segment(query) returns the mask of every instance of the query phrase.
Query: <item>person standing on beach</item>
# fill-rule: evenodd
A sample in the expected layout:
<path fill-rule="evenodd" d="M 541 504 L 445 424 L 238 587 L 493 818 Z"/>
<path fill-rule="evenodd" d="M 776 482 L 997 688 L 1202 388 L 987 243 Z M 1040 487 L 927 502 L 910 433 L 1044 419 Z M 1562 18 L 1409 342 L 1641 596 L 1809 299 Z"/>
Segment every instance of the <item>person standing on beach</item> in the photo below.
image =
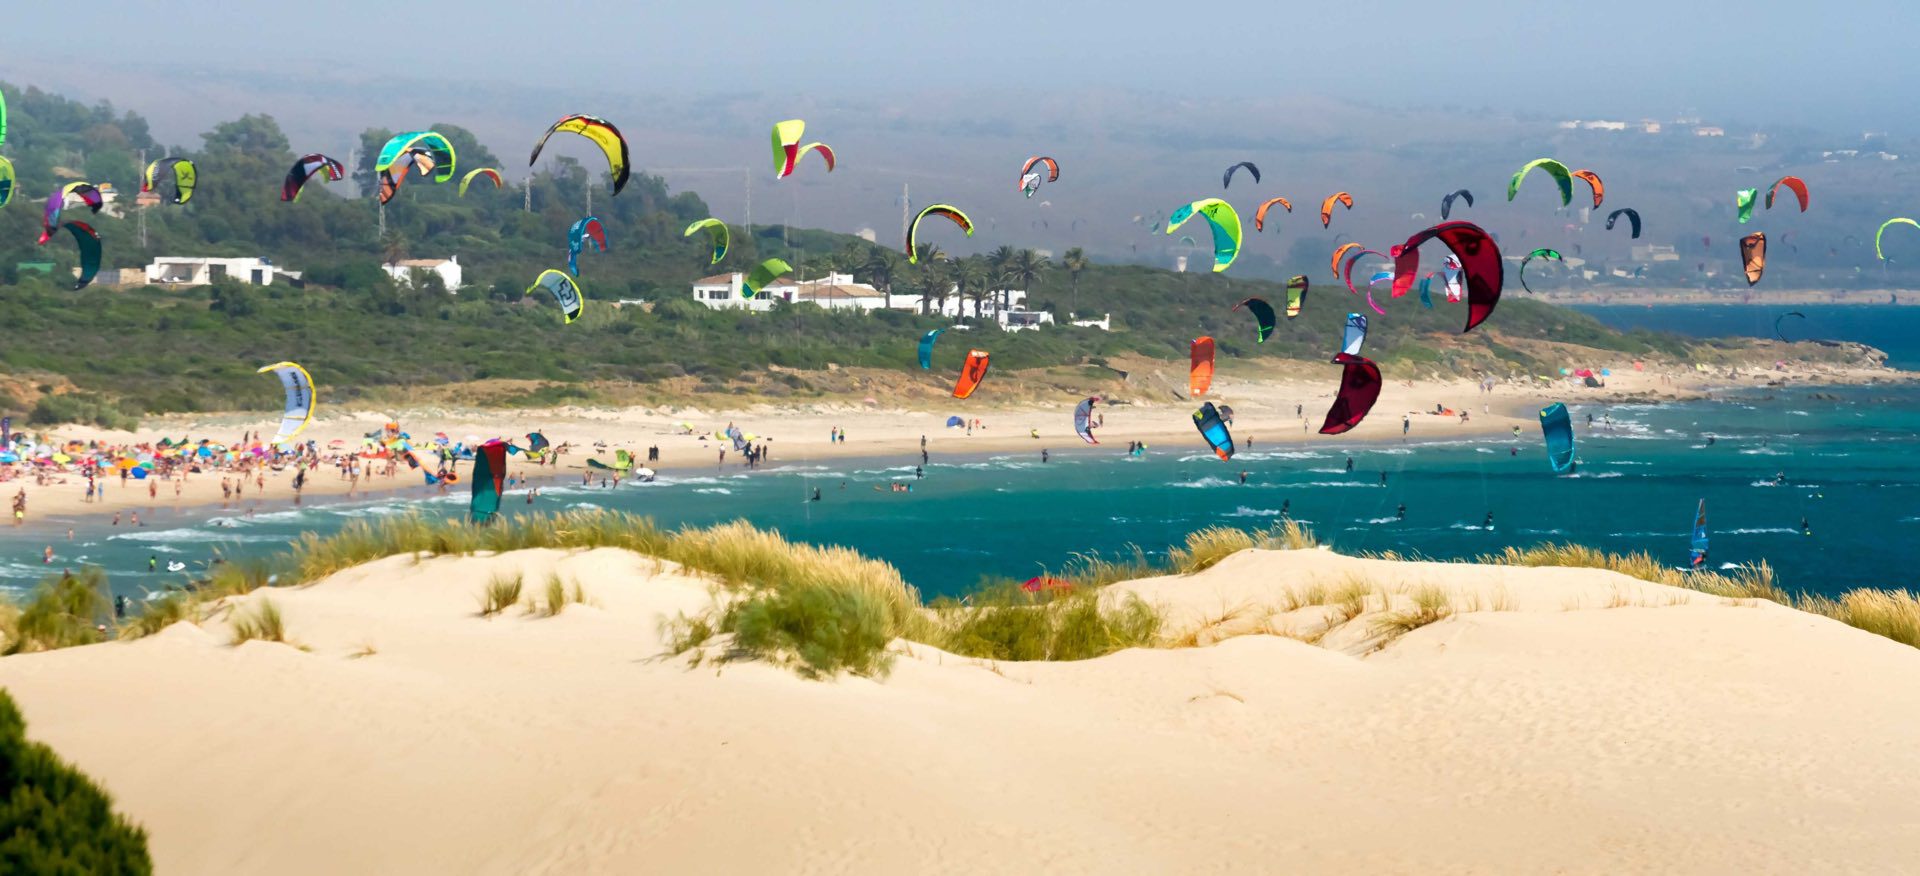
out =
<path fill-rule="evenodd" d="M 1406 415 L 1403 415 L 1403 439 L 1407 436 L 1410 430 L 1410 417 Z"/>
<path fill-rule="evenodd" d="M 923 447 L 921 451 L 922 464 L 923 466 L 929 464 L 929 456 L 927 450 Z"/>

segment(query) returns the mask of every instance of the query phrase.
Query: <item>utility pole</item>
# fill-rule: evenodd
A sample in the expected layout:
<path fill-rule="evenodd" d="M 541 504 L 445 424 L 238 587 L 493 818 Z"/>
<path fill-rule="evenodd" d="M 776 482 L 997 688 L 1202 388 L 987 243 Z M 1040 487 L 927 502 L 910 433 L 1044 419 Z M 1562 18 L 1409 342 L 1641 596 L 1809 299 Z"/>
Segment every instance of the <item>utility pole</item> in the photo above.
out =
<path fill-rule="evenodd" d="M 524 186 L 523 211 L 529 213 L 531 212 L 531 188 L 533 179 L 531 173 Z"/>
<path fill-rule="evenodd" d="M 910 222 L 911 205 L 910 194 L 910 184 L 903 182 L 902 207 L 903 205 L 902 220 L 902 227 L 901 236 L 903 241 L 905 241 Z"/>
<path fill-rule="evenodd" d="M 593 182 L 589 179 L 586 183 L 586 214 L 590 216 L 593 215 L 592 200 Z"/>
<path fill-rule="evenodd" d="M 145 251 L 147 247 L 146 212 L 145 208 L 139 204 L 139 199 L 136 195 L 135 208 L 138 214 L 139 224 L 138 236 L 141 249 Z M 147 152 L 143 148 L 140 152 L 139 161 L 143 173 L 147 163 Z"/>

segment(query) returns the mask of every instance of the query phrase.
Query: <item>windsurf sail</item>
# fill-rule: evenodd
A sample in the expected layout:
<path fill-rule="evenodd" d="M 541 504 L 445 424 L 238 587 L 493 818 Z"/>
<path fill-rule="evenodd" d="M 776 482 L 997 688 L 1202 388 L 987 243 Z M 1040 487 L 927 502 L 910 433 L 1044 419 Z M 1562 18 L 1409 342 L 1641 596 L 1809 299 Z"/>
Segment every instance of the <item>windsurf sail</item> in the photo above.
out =
<path fill-rule="evenodd" d="M 1555 402 L 1539 411 L 1543 434 L 1551 465 L 1555 473 L 1566 473 L 1573 470 L 1575 446 L 1570 415 L 1563 403 Z"/>
<path fill-rule="evenodd" d="M 1087 397 L 1076 406 L 1073 417 L 1074 428 L 1077 435 L 1086 443 L 1090 445 L 1095 445 L 1099 443 L 1093 434 L 1095 426 L 1092 420 L 1092 411 L 1095 404 L 1102 400 L 1098 397 Z"/>
<path fill-rule="evenodd" d="M 1701 568 L 1708 559 L 1708 538 L 1705 508 L 1705 499 L 1700 499 L 1691 535 L 1690 555 L 1690 566 L 1695 569 Z"/>
<path fill-rule="evenodd" d="M 989 371 L 990 357 L 986 350 L 970 349 L 953 391 L 952 396 L 959 399 L 967 399 L 974 393 Z"/>
<path fill-rule="evenodd" d="M 1190 397 L 1197 398 L 1207 393 L 1210 387 L 1214 371 L 1215 346 L 1214 339 L 1209 336 L 1202 336 L 1193 340 L 1190 345 L 1190 372 L 1189 379 Z"/>
<path fill-rule="evenodd" d="M 470 502 L 470 519 L 477 524 L 490 523 L 497 515 L 501 504 L 506 474 L 507 444 L 495 438 L 475 448 L 472 478 L 472 496 Z"/>
<path fill-rule="evenodd" d="M 1192 414 L 1197 429 L 1218 457 L 1224 461 L 1230 459 L 1234 454 L 1235 450 L 1231 434 L 1215 406 L 1210 402 L 1204 404 Z"/>

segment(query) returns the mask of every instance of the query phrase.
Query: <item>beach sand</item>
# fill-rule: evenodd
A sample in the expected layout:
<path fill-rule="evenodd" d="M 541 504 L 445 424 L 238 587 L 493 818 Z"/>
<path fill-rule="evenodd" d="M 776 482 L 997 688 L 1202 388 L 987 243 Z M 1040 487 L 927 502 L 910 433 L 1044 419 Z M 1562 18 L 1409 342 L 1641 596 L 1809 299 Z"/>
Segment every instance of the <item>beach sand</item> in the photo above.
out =
<path fill-rule="evenodd" d="M 696 407 L 687 406 L 402 412 L 397 419 L 417 440 L 441 431 L 454 439 L 503 437 L 523 443 L 526 432 L 541 431 L 555 444 L 572 443 L 576 448 L 552 467 L 532 468 L 513 458 L 510 474 L 577 482 L 589 456 L 611 461 L 613 449 L 624 448 L 643 460 L 647 446 L 661 447 L 660 470 L 738 469 L 745 460 L 729 446 L 723 463 L 713 433 L 731 424 L 767 441 L 767 468 L 853 457 L 918 463 L 922 435 L 931 457 L 1028 451 L 1124 453 L 1130 441 L 1205 450 L 1189 416 L 1197 404 L 1174 395 L 1185 390 L 1185 365 L 1169 361 L 1122 384 L 1084 388 L 1083 392 L 1129 403 L 1097 407 L 1105 422 L 1098 449 L 1085 446 L 1072 432 L 1072 409 L 1084 395 L 1061 391 L 1053 403 L 996 403 L 991 395 L 904 408 L 856 398 Z M 1782 371 L 1742 369 L 1739 376 L 1674 369 L 1637 371 L 1622 358 L 1604 388 L 1574 387 L 1563 381 L 1532 386 L 1506 383 L 1483 395 L 1474 380 L 1388 380 L 1370 417 L 1348 435 L 1322 436 L 1317 433 L 1338 384 L 1339 368 L 1321 363 L 1224 363 L 1207 398 L 1234 407 L 1234 438 L 1241 448 L 1386 441 L 1426 442 L 1511 434 L 1517 426 L 1522 447 L 1539 440 L 1537 410 L 1546 403 L 1601 404 L 1698 398 L 1729 387 L 1757 387 L 1787 378 L 1789 392 L 1818 386 L 1910 377 L 1888 369 L 1795 364 Z M 21 480 L 0 483 L 0 493 L 28 492 L 30 513 L 25 530 L 57 541 L 76 519 L 121 514 L 127 526 L 136 512 L 147 525 L 164 524 L 184 510 L 222 506 L 233 512 L 281 510 L 293 506 L 292 469 L 267 473 L 264 492 L 249 483 L 242 501 L 223 503 L 218 472 L 189 476 L 176 497 L 173 481 L 160 482 L 152 499 L 144 482 L 109 480 L 104 501 L 84 502 L 85 479 L 73 474 L 48 487 Z M 52 431 L 55 437 L 123 444 L 184 436 L 237 445 L 245 432 L 271 433 L 278 420 L 267 412 L 155 419 L 135 434 L 71 426 Z M 396 416 L 390 412 L 340 411 L 323 407 L 302 438 L 349 448 Z M 357 493 L 423 497 L 439 492 L 403 466 L 395 477 L 362 478 Z M 307 502 L 345 496 L 352 485 L 332 467 L 310 473 L 303 495 Z M 984 427 L 971 433 L 944 425 L 950 415 L 982 420 Z M 1432 414 L 1436 406 L 1467 411 L 1470 421 Z M 834 428 L 845 430 L 845 443 L 828 441 Z"/>
<path fill-rule="evenodd" d="M 0 659 L 0 683 L 21 703 L 31 733 L 106 785 L 120 809 L 147 828 L 160 873 L 638 873 L 642 872 L 1003 873 L 1450 873 L 1899 872 L 1920 857 L 1920 748 L 1911 743 L 1920 708 L 1920 650 L 1772 603 L 1735 602 L 1592 570 L 1402 563 L 1341 557 L 1325 551 L 1245 551 L 1198 575 L 1119 584 L 1164 608 L 1176 633 L 1232 614 L 1203 637 L 1312 628 L 1329 608 L 1283 611 L 1289 590 L 1357 582 L 1374 591 L 1365 612 L 1313 644 L 1276 634 L 1235 635 L 1201 648 L 1127 651 L 1078 663 L 989 663 L 902 641 L 889 676 L 811 681 L 763 663 L 702 664 L 664 655 L 661 621 L 708 606 L 709 584 L 642 556 L 605 550 L 373 562 L 306 587 L 236 597 L 235 607 L 273 599 L 293 644 L 232 644 L 224 621 L 176 625 L 151 638 Z M 492 575 L 516 571 L 539 583 L 551 571 L 583 586 L 590 601 L 550 619 L 516 610 L 490 620 L 477 617 L 478 595 Z M 1423 586 L 1446 591 L 1459 613 L 1393 639 L 1376 632 L 1382 602 Z"/>

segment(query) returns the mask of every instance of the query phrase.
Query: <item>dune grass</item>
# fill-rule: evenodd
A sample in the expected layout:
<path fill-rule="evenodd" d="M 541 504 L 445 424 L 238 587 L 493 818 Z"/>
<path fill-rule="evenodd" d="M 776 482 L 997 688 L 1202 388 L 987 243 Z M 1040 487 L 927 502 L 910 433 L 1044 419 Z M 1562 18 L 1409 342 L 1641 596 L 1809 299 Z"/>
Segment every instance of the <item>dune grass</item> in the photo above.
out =
<path fill-rule="evenodd" d="M 1095 589 L 1030 593 L 1009 580 L 981 589 L 965 600 L 940 599 L 931 607 L 927 643 L 956 654 L 995 660 L 1084 660 L 1132 647 L 1147 647 L 1155 644 L 1164 621 L 1158 612 L 1132 593 L 1116 599 Z"/>
<path fill-rule="evenodd" d="M 1372 630 L 1384 639 L 1383 644 L 1421 627 L 1443 620 L 1455 612 L 1448 592 L 1440 588 L 1428 586 L 1417 589 L 1410 595 L 1411 605 L 1405 608 L 1393 609 L 1384 612 L 1372 621 Z"/>
<path fill-rule="evenodd" d="M 94 643 L 103 639 L 96 626 L 110 617 L 106 575 L 101 568 L 89 566 L 74 574 L 68 573 L 43 579 L 13 621 L 5 653 L 43 651 Z"/>
<path fill-rule="evenodd" d="M 120 635 L 134 637 L 202 616 L 205 603 L 271 586 L 303 586 L 335 573 L 386 557 L 464 555 L 535 548 L 627 550 L 715 578 L 715 602 L 708 611 L 668 622 L 663 631 L 673 654 L 695 652 L 692 661 L 752 659 L 790 666 L 811 677 L 885 673 L 893 640 L 919 641 L 960 655 L 995 660 L 1079 660 L 1134 647 L 1194 647 L 1269 624 L 1242 624 L 1236 611 L 1193 630 L 1167 631 L 1161 612 L 1134 595 L 1106 592 L 1107 585 L 1127 580 L 1202 572 L 1243 549 L 1301 550 L 1321 547 L 1311 529 L 1289 520 L 1255 532 L 1215 526 L 1194 532 L 1157 562 L 1136 545 L 1119 556 L 1078 554 L 1058 576 L 1068 588 L 1031 593 L 1012 580 L 989 581 L 968 597 L 924 603 L 895 567 L 845 548 L 796 543 L 742 522 L 665 531 L 644 517 L 596 509 L 524 516 L 481 527 L 411 515 L 354 522 L 333 536 L 304 535 L 287 553 L 269 559 L 218 564 L 193 592 L 147 603 L 139 616 L 121 626 Z M 1680 572 L 1641 554 L 1618 555 L 1570 544 L 1545 544 L 1479 557 L 1477 562 L 1516 566 L 1564 566 L 1607 569 L 1648 581 L 1736 599 L 1764 599 L 1814 613 L 1920 648 L 1920 598 L 1907 591 L 1855 590 L 1833 599 L 1788 593 L 1764 562 L 1722 572 Z M 1481 610 L 1478 597 L 1463 608 L 1433 587 L 1412 592 L 1411 605 L 1395 609 L 1396 595 L 1364 576 L 1350 575 L 1334 583 L 1309 582 L 1287 591 L 1279 605 L 1261 607 L 1271 615 L 1319 605 L 1328 609 L 1323 629 L 1301 640 L 1314 640 L 1380 606 L 1370 628 L 1386 641 L 1459 612 Z M 91 569 L 70 579 L 48 579 L 15 616 L 0 607 L 0 629 L 8 653 L 98 642 L 94 625 L 107 614 L 103 572 Z M 521 603 L 524 582 L 519 574 L 492 579 L 480 596 L 481 615 L 490 617 Z M 265 601 L 235 621 L 236 638 L 281 640 L 278 609 Z M 550 616 L 585 598 L 583 590 L 553 574 L 545 580 L 543 612 Z M 1503 590 L 1493 595 L 1493 611 L 1512 610 L 1512 595 Z"/>
<path fill-rule="evenodd" d="M 232 621 L 232 644 L 237 646 L 248 641 L 258 640 L 282 643 L 286 642 L 281 612 L 270 599 L 262 598 L 249 610 L 236 613 Z"/>
<path fill-rule="evenodd" d="M 510 575 L 504 574 L 495 574 L 489 581 L 480 595 L 480 617 L 492 617 L 519 603 L 524 584 L 524 576 L 517 571 Z"/>

